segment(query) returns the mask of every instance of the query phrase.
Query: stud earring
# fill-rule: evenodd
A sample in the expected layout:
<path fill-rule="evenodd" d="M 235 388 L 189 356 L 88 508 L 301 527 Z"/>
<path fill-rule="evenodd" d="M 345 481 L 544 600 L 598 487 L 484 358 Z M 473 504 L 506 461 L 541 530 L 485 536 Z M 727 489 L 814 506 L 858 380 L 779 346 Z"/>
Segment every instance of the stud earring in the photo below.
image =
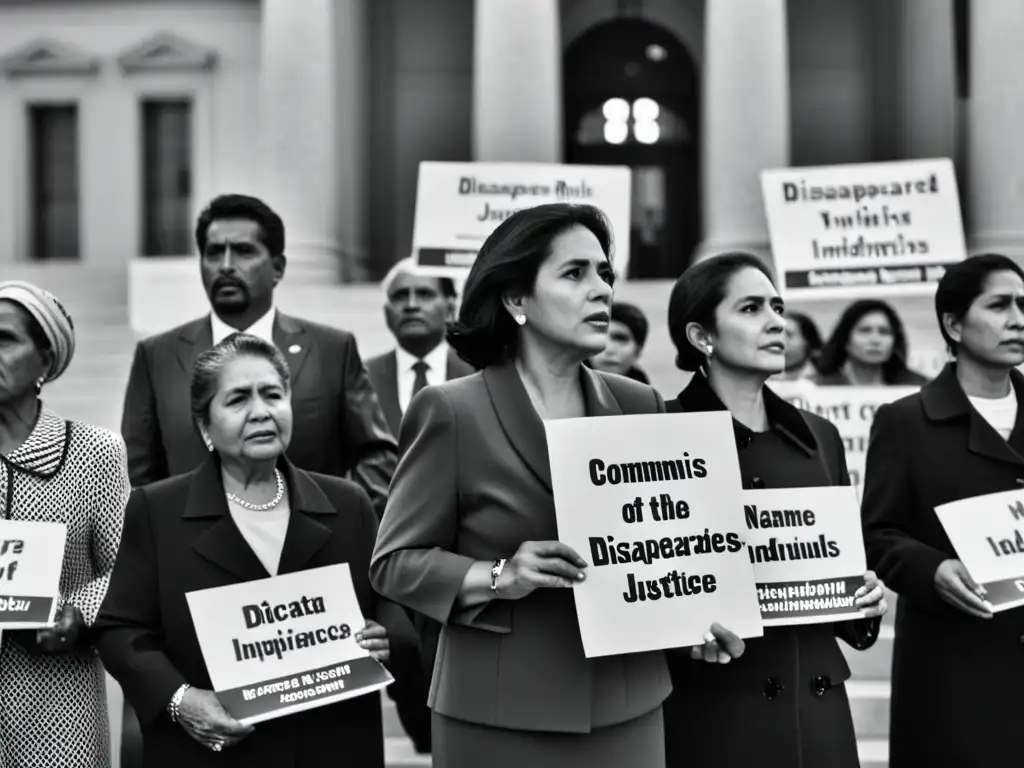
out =
<path fill-rule="evenodd" d="M 515 322 L 520 326 L 524 326 L 526 322 L 526 318 L 524 314 L 520 313 L 520 314 L 515 315 Z"/>
<path fill-rule="evenodd" d="M 37 394 L 41 393 L 45 380 L 42 376 L 36 381 L 36 388 Z"/>
<path fill-rule="evenodd" d="M 208 436 L 204 434 L 203 437 L 204 442 L 208 451 L 211 452 L 213 451 L 213 447 L 212 442 Z"/>
<path fill-rule="evenodd" d="M 713 352 L 713 345 L 709 343 L 708 345 L 707 343 L 705 350 L 708 357 L 709 358 L 712 356 Z"/>

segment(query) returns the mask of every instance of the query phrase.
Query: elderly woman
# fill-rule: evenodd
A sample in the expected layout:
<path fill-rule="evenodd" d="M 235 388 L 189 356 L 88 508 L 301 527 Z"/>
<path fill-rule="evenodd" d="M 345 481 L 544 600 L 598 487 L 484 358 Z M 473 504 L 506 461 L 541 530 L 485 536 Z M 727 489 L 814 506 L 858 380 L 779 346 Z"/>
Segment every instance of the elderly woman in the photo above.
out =
<path fill-rule="evenodd" d="M 42 387 L 63 375 L 76 349 L 72 319 L 53 295 L 29 283 L 11 281 L 0 283 L 0 501 L 3 518 L 16 521 L 57 522 L 67 525 L 65 554 L 59 584 L 59 608 L 53 625 L 45 629 L 4 632 L 0 649 L 0 764 L 6 768 L 26 768 L 71 765 L 87 768 L 105 768 L 111 764 L 104 671 L 90 641 L 89 629 L 104 597 L 117 552 L 129 490 L 125 446 L 119 436 L 99 427 L 63 419 L 42 406 Z"/>
<path fill-rule="evenodd" d="M 482 246 L 466 283 L 459 321 L 449 332 L 449 343 L 480 373 L 420 390 L 403 419 L 400 440 L 402 456 L 393 480 L 371 567 L 372 584 L 384 595 L 443 624 L 431 688 L 434 765 L 438 768 L 601 768 L 662 768 L 665 762 L 661 703 L 671 691 L 665 661 L 661 652 L 586 659 L 571 590 L 586 575 L 586 561 L 558 539 L 544 420 L 663 412 L 665 404 L 652 388 L 623 377 L 594 371 L 583 363 L 605 347 L 612 296 L 611 234 L 605 218 L 596 207 L 553 203 L 517 212 L 500 224 Z M 742 640 L 716 626 L 717 640 L 735 655 L 742 652 Z"/>
<path fill-rule="evenodd" d="M 185 596 L 187 592 L 229 585 L 348 562 L 362 614 L 372 619 L 356 638 L 377 660 L 389 661 L 390 637 L 402 645 L 394 651 L 407 651 L 413 642 L 411 625 L 400 607 L 377 599 L 366 577 L 376 532 L 376 517 L 366 492 L 347 480 L 300 471 L 284 457 L 293 431 L 287 362 L 275 346 L 257 337 L 235 333 L 197 358 L 191 382 L 192 413 L 211 454 L 197 470 L 135 489 L 128 503 L 123 542 L 96 629 L 101 656 L 140 718 L 146 767 L 261 766 L 382 768 L 384 761 L 380 696 L 366 695 L 251 726 L 241 725 L 223 709 L 212 687 Z"/>

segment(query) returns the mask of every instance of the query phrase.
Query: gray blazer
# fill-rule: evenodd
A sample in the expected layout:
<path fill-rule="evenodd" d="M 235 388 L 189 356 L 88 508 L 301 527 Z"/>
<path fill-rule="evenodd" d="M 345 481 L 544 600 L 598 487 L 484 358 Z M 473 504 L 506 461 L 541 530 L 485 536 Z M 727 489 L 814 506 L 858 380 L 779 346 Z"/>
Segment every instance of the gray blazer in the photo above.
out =
<path fill-rule="evenodd" d="M 520 601 L 497 600 L 469 609 L 460 609 L 455 600 L 465 574 L 474 561 L 511 557 L 523 541 L 558 539 L 545 431 L 513 366 L 505 364 L 419 392 L 405 415 L 400 436 L 400 463 L 393 480 L 370 568 L 371 583 L 381 594 L 443 624 L 428 704 L 439 714 L 479 724 L 522 730 L 586 733 L 592 729 L 628 721 L 656 709 L 671 692 L 671 683 L 662 652 L 587 659 L 584 655 L 573 597 L 570 590 L 540 589 Z M 665 403 L 652 388 L 621 377 L 580 367 L 588 416 L 663 412 Z"/>

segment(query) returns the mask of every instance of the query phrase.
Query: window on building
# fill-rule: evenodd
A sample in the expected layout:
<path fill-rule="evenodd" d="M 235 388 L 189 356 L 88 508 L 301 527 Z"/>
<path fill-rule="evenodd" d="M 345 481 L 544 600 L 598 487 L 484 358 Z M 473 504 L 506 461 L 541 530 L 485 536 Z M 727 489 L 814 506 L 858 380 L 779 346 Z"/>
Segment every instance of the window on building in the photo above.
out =
<path fill-rule="evenodd" d="M 179 256 L 191 253 L 192 157 L 192 102 L 186 99 L 164 100 L 146 99 L 141 106 L 142 134 L 143 252 L 145 256 Z"/>
<path fill-rule="evenodd" d="M 29 107 L 29 192 L 31 231 L 30 254 L 33 260 L 78 259 L 80 254 L 78 142 L 78 112 L 76 104 L 66 105 L 33 105 Z"/>

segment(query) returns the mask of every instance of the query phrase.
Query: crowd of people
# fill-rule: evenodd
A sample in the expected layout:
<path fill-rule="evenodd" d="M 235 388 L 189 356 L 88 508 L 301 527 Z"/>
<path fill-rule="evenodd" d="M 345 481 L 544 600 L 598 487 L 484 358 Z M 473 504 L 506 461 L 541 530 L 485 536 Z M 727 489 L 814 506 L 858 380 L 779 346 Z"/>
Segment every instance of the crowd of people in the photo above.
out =
<path fill-rule="evenodd" d="M 1020 610 L 993 615 L 934 515 L 937 504 L 1021 486 L 1024 452 L 1024 271 L 1004 255 L 975 256 L 946 270 L 935 296 L 936 321 L 954 360 L 930 383 L 906 366 L 906 337 L 898 315 L 884 302 L 864 299 L 847 307 L 826 343 L 810 318 L 786 311 L 770 270 L 756 256 L 730 252 L 701 261 L 681 274 L 670 294 L 667 329 L 690 384 L 666 403 L 638 366 L 650 327 L 639 308 L 614 301 L 613 237 L 604 214 L 591 206 L 555 204 L 524 209 L 502 222 L 483 245 L 458 298 L 452 281 L 418 274 L 412 261 L 398 262 L 384 281 L 385 318 L 396 348 L 363 364 L 352 334 L 278 312 L 272 297 L 287 268 L 284 222 L 258 199 L 232 194 L 214 199 L 197 221 L 196 238 L 210 314 L 138 343 L 127 388 L 121 435 L 56 415 L 44 406 L 45 387 L 73 364 L 74 322 L 56 297 L 27 282 L 0 282 L 0 492 L 6 520 L 65 522 L 68 535 L 57 610 L 48 628 L 4 632 L 0 649 L 0 767 L 109 766 L 103 669 L 115 676 L 141 725 L 145 766 L 384 766 L 380 698 L 358 697 L 250 726 L 237 722 L 217 700 L 184 594 L 347 562 L 364 623 L 356 640 L 395 675 L 389 690 L 412 742 L 440 768 L 769 766 L 859 766 L 846 681 L 851 674 L 838 642 L 863 651 L 877 640 L 887 585 L 898 593 L 889 764 L 894 768 L 989 765 L 1012 743 L 1013 710 L 993 694 L 993 683 L 1024 664 Z M 826 385 L 922 385 L 918 393 L 880 408 L 871 431 L 862 513 L 869 571 L 855 597 L 860 620 L 765 629 L 764 636 L 746 640 L 714 623 L 699 646 L 587 659 L 570 590 L 587 577 L 588 562 L 558 538 L 544 422 L 564 418 L 720 411 L 731 414 L 744 489 L 850 485 L 842 442 L 833 424 L 784 402 L 766 383 L 804 376 Z"/>

